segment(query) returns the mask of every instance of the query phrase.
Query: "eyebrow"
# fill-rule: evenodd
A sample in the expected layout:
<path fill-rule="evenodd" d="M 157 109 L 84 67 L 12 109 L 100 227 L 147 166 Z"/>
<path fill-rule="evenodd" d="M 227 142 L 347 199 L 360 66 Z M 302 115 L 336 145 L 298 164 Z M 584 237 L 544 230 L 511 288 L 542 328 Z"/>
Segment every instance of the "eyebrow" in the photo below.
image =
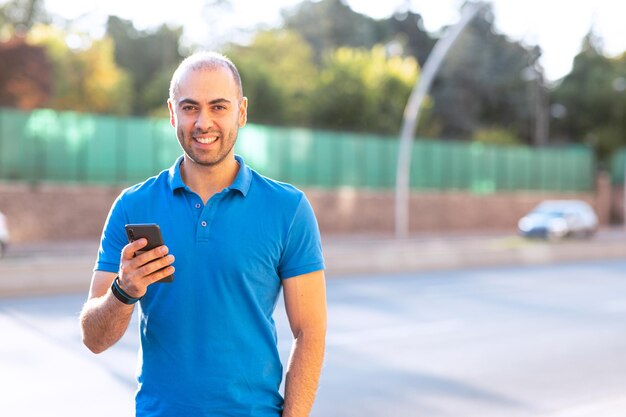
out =
<path fill-rule="evenodd" d="M 180 106 L 186 104 L 197 105 L 201 104 L 198 101 L 190 98 L 184 98 L 179 101 L 178 105 Z M 231 101 L 225 98 L 218 98 L 208 102 L 209 105 L 221 104 L 224 103 L 229 104 L 232 102 Z"/>

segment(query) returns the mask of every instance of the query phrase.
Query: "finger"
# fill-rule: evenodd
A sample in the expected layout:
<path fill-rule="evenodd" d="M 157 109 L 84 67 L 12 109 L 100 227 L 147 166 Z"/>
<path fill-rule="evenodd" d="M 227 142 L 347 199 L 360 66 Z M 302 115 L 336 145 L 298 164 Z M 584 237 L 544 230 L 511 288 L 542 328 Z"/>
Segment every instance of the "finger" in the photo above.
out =
<path fill-rule="evenodd" d="M 133 261 L 137 268 L 138 268 L 164 256 L 168 253 L 169 249 L 163 245 L 150 250 L 136 255 Z"/>
<path fill-rule="evenodd" d="M 176 268 L 172 266 L 168 266 L 153 273 L 146 277 L 149 283 L 148 285 L 149 285 L 162 279 L 168 276 L 173 274 Z"/>
<path fill-rule="evenodd" d="M 168 255 L 163 257 L 158 258 L 144 265 L 137 270 L 137 274 L 145 278 L 148 277 L 154 273 L 159 270 L 167 267 L 171 265 L 174 261 L 174 255 Z"/>
<path fill-rule="evenodd" d="M 131 259 L 135 256 L 135 252 L 146 246 L 148 242 L 146 238 L 140 238 L 128 244 L 123 248 L 122 253 L 122 259 Z"/>

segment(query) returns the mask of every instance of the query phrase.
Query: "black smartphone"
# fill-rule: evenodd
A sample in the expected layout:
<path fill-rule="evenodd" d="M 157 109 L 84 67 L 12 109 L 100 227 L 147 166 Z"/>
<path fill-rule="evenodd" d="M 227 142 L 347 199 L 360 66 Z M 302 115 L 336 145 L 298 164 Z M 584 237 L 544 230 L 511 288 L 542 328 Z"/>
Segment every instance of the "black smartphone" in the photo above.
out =
<path fill-rule="evenodd" d="M 148 242 L 145 247 L 135 253 L 135 256 L 155 248 L 164 244 L 160 228 L 157 224 L 126 224 L 125 228 L 129 243 L 144 237 Z M 174 278 L 173 274 L 155 282 L 158 283 L 166 283 L 173 282 Z"/>

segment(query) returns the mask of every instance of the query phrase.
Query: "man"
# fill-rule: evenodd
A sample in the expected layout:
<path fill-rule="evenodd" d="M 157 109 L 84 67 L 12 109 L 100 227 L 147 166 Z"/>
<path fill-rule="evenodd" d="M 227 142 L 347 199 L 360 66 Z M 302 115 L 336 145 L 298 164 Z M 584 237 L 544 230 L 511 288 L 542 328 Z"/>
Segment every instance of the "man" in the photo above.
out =
<path fill-rule="evenodd" d="M 170 169 L 122 192 L 113 205 L 106 222 L 88 300 L 80 314 L 84 344 L 95 353 L 103 352 L 121 338 L 128 326 L 135 303 L 139 299 L 141 349 L 136 408 L 136 416 L 308 416 L 314 399 L 323 358 L 326 325 L 325 282 L 319 233 L 313 211 L 303 193 L 291 186 L 265 178 L 249 168 L 233 149 L 239 128 L 246 124 L 247 100 L 243 95 L 238 71 L 229 59 L 214 53 L 199 53 L 184 60 L 172 77 L 168 104 L 171 122 L 184 153 Z M 276 344 L 276 332 L 272 316 L 281 287 L 294 342 L 286 375 L 284 401 L 278 390 L 283 377 Z M 127 244 L 124 225 L 131 223 L 158 223 L 166 245 L 133 256 L 147 244 L 144 238 Z M 173 283 L 155 283 L 173 272 Z"/>

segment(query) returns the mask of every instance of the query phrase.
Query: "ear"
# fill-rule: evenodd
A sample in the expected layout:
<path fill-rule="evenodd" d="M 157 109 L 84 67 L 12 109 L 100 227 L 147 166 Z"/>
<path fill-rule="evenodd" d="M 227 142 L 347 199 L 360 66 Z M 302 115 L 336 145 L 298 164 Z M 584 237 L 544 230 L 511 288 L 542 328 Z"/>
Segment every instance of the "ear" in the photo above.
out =
<path fill-rule="evenodd" d="M 171 99 L 168 99 L 167 101 L 169 113 L 170 115 L 170 123 L 175 129 L 176 125 L 176 120 L 174 111 L 173 107 L 174 105 Z"/>
<path fill-rule="evenodd" d="M 246 125 L 247 119 L 247 107 L 248 101 L 247 97 L 243 97 L 239 106 L 239 127 L 243 127 Z"/>

